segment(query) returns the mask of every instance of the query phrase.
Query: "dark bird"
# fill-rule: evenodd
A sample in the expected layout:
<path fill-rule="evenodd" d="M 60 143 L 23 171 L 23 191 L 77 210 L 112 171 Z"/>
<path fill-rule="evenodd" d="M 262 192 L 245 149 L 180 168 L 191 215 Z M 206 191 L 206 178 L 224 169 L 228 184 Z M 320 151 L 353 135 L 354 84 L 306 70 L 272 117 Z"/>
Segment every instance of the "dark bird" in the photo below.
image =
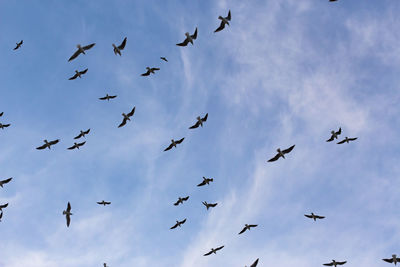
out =
<path fill-rule="evenodd" d="M 74 139 L 78 139 L 82 137 L 86 137 L 84 136 L 86 135 L 90 132 L 90 128 L 86 131 L 84 131 L 80 130 L 80 134 L 78 136 L 74 137 Z"/>
<path fill-rule="evenodd" d="M 218 32 L 224 29 L 225 28 L 225 24 L 229 25 L 230 27 L 229 22 L 231 19 L 231 13 L 229 9 L 228 15 L 229 16 L 225 17 L 220 16 L 217 18 L 221 20 L 221 24 L 220 25 L 214 32 Z"/>
<path fill-rule="evenodd" d="M 386 259 L 381 259 L 384 261 L 390 263 L 394 263 L 396 266 L 398 262 L 399 264 L 400 262 L 400 257 L 399 259 L 395 253 L 394 255 L 393 253 L 392 258 Z"/>
<path fill-rule="evenodd" d="M 140 75 L 143 76 L 149 76 L 151 74 L 155 74 L 155 71 L 161 70 L 158 68 L 154 68 L 146 67 L 147 70 L 148 71 Z"/>
<path fill-rule="evenodd" d="M 208 203 L 206 201 L 202 202 L 203 206 L 204 204 L 205 206 L 207 209 L 207 210 L 211 207 L 212 208 L 216 206 L 217 206 L 218 203 Z"/>
<path fill-rule="evenodd" d="M 128 37 L 125 37 L 121 44 L 118 46 L 117 46 L 113 43 L 112 45 L 114 49 L 113 50 L 115 55 L 119 54 L 121 57 L 121 50 L 123 50 L 126 44 L 127 38 Z"/>
<path fill-rule="evenodd" d="M 334 140 L 334 139 L 338 139 L 338 135 L 342 134 L 341 133 L 341 128 L 339 128 L 339 129 L 336 133 L 333 129 L 331 132 L 331 137 L 327 140 L 326 141 L 326 142 L 330 142 Z"/>
<path fill-rule="evenodd" d="M 111 95 L 106 94 L 106 96 L 104 97 L 98 98 L 101 100 L 105 100 L 109 101 L 109 100 L 117 97 L 117 95 L 109 96 Z"/>
<path fill-rule="evenodd" d="M 186 39 L 181 43 L 175 44 L 178 46 L 187 46 L 189 42 L 193 45 L 193 39 L 194 41 L 197 37 L 197 26 L 193 35 L 191 35 L 187 32 L 185 33 Z"/>
<path fill-rule="evenodd" d="M 176 147 L 176 145 L 182 143 L 184 139 L 184 138 L 179 139 L 181 140 L 176 140 L 176 141 L 173 139 L 171 139 L 171 144 L 165 149 L 164 150 L 164 151 L 168 151 L 169 150 L 173 147 Z"/>
<path fill-rule="evenodd" d="M 67 207 L 67 209 L 63 211 L 63 215 L 67 216 L 66 217 L 67 228 L 68 226 L 69 228 L 70 222 L 70 216 L 73 215 L 70 211 L 71 211 L 71 207 L 70 202 L 68 202 Z"/>
<path fill-rule="evenodd" d="M 3 129 L 8 127 L 12 124 L 4 124 L 0 123 L 0 128 Z"/>
<path fill-rule="evenodd" d="M 7 207 L 8 205 L 8 203 L 1 205 L 0 206 L 0 211 L 2 211 L 2 209 Z"/>
<path fill-rule="evenodd" d="M 95 47 L 95 43 L 93 43 L 83 47 L 79 44 L 77 46 L 78 49 L 76 51 L 69 59 L 68 61 L 70 61 L 74 59 L 80 55 L 81 53 L 84 54 L 85 54 L 85 51 L 91 49 L 94 45 Z"/>
<path fill-rule="evenodd" d="M 105 205 L 110 205 L 111 203 L 112 202 L 107 202 L 103 200 L 101 202 L 97 202 L 97 204 L 107 206 Z"/>
<path fill-rule="evenodd" d="M 12 50 L 17 50 L 18 49 L 22 46 L 23 42 L 23 40 L 22 40 L 18 43 L 16 43 L 16 47 Z"/>
<path fill-rule="evenodd" d="M 180 226 L 186 222 L 186 219 L 185 219 L 181 221 L 176 221 L 176 224 L 169 229 L 174 229 L 179 226 L 180 227 L 182 227 Z"/>
<path fill-rule="evenodd" d="M 83 146 L 86 142 L 85 140 L 84 142 L 78 143 L 74 142 L 74 145 L 68 148 L 69 150 L 78 149 L 79 149 L 79 147 Z"/>
<path fill-rule="evenodd" d="M 188 200 L 189 198 L 189 196 L 185 197 L 181 197 L 183 198 L 179 197 L 177 201 L 177 202 L 174 203 L 175 206 L 178 206 L 179 204 L 183 204 L 183 202 Z"/>
<path fill-rule="evenodd" d="M 164 57 L 160 57 L 160 59 L 166 62 L 168 62 L 168 60 Z"/>
<path fill-rule="evenodd" d="M 197 122 L 192 126 L 188 128 L 190 129 L 194 129 L 199 127 L 199 126 L 203 127 L 203 122 L 207 121 L 208 116 L 208 112 L 202 119 L 199 115 L 196 119 L 197 119 Z"/>
<path fill-rule="evenodd" d="M 337 143 L 337 144 L 350 143 L 348 142 L 353 141 L 357 140 L 357 136 L 356 138 L 351 138 L 345 137 L 345 139 Z"/>
<path fill-rule="evenodd" d="M 323 219 L 326 217 L 322 216 L 316 215 L 313 213 L 311 213 L 311 215 L 304 214 L 306 215 L 304 215 L 305 217 L 313 219 L 315 222 L 316 220 L 317 219 Z"/>
<path fill-rule="evenodd" d="M 46 140 L 44 140 L 44 143 L 46 143 L 41 146 L 36 148 L 36 149 L 41 150 L 46 148 L 51 149 L 51 146 L 56 144 L 61 140 L 57 139 L 49 142 Z"/>
<path fill-rule="evenodd" d="M 332 266 L 336 267 L 338 265 L 343 265 L 348 261 L 338 262 L 337 262 L 334 260 L 333 259 L 331 263 L 322 264 L 325 266 Z"/>
<path fill-rule="evenodd" d="M 217 251 L 222 249 L 224 246 L 219 247 L 214 249 L 215 248 L 211 248 L 211 251 L 203 255 L 203 256 L 207 256 L 212 254 L 212 253 L 216 254 Z"/>
<path fill-rule="evenodd" d="M 130 117 L 134 115 L 135 111 L 135 107 L 133 107 L 132 111 L 129 113 L 128 114 L 122 113 L 123 119 L 123 120 L 119 126 L 118 127 L 118 128 L 124 126 L 129 119 L 130 122 Z"/>
<path fill-rule="evenodd" d="M 258 264 L 259 259 L 255 259 L 257 260 L 249 267 L 256 267 Z M 246 267 L 246 266 L 245 265 L 245 267 Z"/>
<path fill-rule="evenodd" d="M 258 226 L 256 225 L 251 225 L 245 224 L 244 228 L 238 233 L 241 234 L 245 232 L 246 230 L 250 230 L 253 226 L 253 228 Z"/>
<path fill-rule="evenodd" d="M 203 177 L 203 181 L 199 184 L 196 186 L 203 186 L 207 184 L 208 186 L 210 182 L 213 182 L 213 178 L 209 178 Z"/>
<path fill-rule="evenodd" d="M 0 117 L 5 113 L 3 112 L 1 112 L 0 115 Z"/>
<path fill-rule="evenodd" d="M 0 182 L 0 187 L 2 187 L 3 189 L 3 185 L 9 183 L 12 179 L 12 177 L 1 181 Z"/>
<path fill-rule="evenodd" d="M 279 147 L 277 150 L 277 152 L 278 152 L 275 157 L 272 158 L 268 160 L 268 162 L 272 162 L 277 160 L 281 157 L 285 159 L 284 153 L 285 154 L 286 154 L 292 151 L 292 149 L 296 146 L 294 145 L 286 149 L 281 151 Z"/>
<path fill-rule="evenodd" d="M 88 70 L 88 68 L 84 69 L 86 70 L 81 71 L 75 70 L 75 72 L 74 76 L 70 77 L 69 80 L 73 80 L 77 78 L 77 77 L 81 78 L 81 75 L 85 74 Z"/>

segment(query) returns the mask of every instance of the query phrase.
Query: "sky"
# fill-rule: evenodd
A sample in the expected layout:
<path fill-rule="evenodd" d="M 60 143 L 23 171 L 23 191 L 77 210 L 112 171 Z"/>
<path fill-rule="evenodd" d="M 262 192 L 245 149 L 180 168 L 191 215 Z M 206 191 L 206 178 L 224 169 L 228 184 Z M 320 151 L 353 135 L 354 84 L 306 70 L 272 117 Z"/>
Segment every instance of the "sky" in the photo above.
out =
<path fill-rule="evenodd" d="M 1 123 L 12 123 L 9 128 L 1 130 L 0 179 L 14 178 L 0 190 L 0 204 L 9 203 L 0 222 L 0 267 L 96 267 L 106 262 L 109 266 L 131 267 L 158 266 L 197 267 L 248 266 L 259 257 L 259 266 L 300 267 L 320 266 L 333 260 L 347 261 L 346 266 L 389 266 L 382 259 L 399 253 L 400 153 L 400 105 L 398 75 L 400 68 L 400 2 L 391 0 L 339 1 L 318 0 L 247 0 L 89 1 L 0 1 L 0 101 Z M 324 142 L 341 126 L 341 137 L 359 137 L 355 142 L 341 145 Z M 67 150 L 80 130 L 90 129 L 81 150 Z M 78 44 L 86 45 L 97 44 L 85 54 L 68 63 Z M 179 47 L 174 44 L 184 41 L 186 31 L 192 34 L 197 26 L 198 36 L 193 45 Z M 228 14 L 229 9 L 232 14 L 231 23 L 222 32 L 214 33 L 220 22 L 217 18 Z M 283 159 L 270 163 L 278 148 L 283 149 L 295 144 L 294 150 Z M 121 128 L 117 127 L 122 120 L 121 113 L 130 111 L 135 105 L 136 111 L 131 121 Z M 35 150 L 45 140 L 61 139 L 51 150 Z M 112 43 L 119 45 L 125 36 L 128 40 L 121 57 L 113 53 Z M 71 225 L 67 228 L 62 212 L 70 201 L 72 208 Z M 209 118 L 202 128 L 188 130 L 198 117 L 207 114 Z M 183 143 L 164 153 L 171 139 L 184 138 Z M 325 216 L 324 220 L 315 222 L 303 216 L 312 212 Z M 155 75 L 141 77 L 147 66 L 161 68 Z M 77 69 L 89 71 L 80 79 L 68 80 Z M 197 187 L 203 176 L 215 178 L 209 186 Z M 226 246 L 215 255 L 203 256 L 208 250 L 222 245 Z M 259 224 L 256 228 L 238 235 L 244 224 Z M 218 202 L 218 206 L 207 211 L 201 201 Z M 182 196 L 190 196 L 188 201 L 177 207 L 172 204 Z M 177 229 L 170 230 L 176 221 L 186 218 L 187 222 Z M 97 99 L 108 94 L 118 97 L 108 102 Z M 104 199 L 113 203 L 105 208 L 95 203 Z M 12 50 L 22 38 L 24 42 L 20 50 Z M 160 61 L 163 55 L 169 62 Z"/>

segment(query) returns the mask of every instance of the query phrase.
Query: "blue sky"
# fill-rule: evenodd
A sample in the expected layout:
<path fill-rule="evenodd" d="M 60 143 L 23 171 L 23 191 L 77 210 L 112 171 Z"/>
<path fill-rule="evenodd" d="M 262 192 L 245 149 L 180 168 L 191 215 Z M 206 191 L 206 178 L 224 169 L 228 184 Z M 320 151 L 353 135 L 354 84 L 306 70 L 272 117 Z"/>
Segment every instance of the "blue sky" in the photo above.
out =
<path fill-rule="evenodd" d="M 105 261 L 110 266 L 159 266 L 200 267 L 245 266 L 260 258 L 259 266 L 298 267 L 320 266 L 332 259 L 347 260 L 349 266 L 388 266 L 382 259 L 399 252 L 400 220 L 397 212 L 400 201 L 399 132 L 400 118 L 398 76 L 400 65 L 399 3 L 391 0 L 339 1 L 334 3 L 312 0 L 242 1 L 230 0 L 181 1 L 22 1 L 0 1 L 0 76 L 1 84 L 0 111 L 5 112 L 0 122 L 13 124 L 1 131 L 0 178 L 14 177 L 13 181 L 0 190 L 0 203 L 9 203 L 0 226 L 0 267 L 102 266 Z M 340 146 L 326 141 L 331 130 L 342 128 L 342 136 L 359 137 L 356 142 Z M 80 130 L 89 129 L 86 143 L 79 152 L 67 150 Z M 278 147 L 285 148 L 294 144 L 295 148 L 286 160 L 267 163 Z M 67 62 L 78 43 L 84 45 L 96 42 L 96 47 L 71 62 Z M 197 26 L 199 31 L 195 45 L 182 48 L 174 45 L 183 40 L 185 31 L 192 33 Z M 226 16 L 229 9 L 233 12 L 231 26 L 218 33 L 212 33 L 219 25 L 218 15 Z M 198 116 L 208 112 L 210 117 L 202 129 L 188 130 Z M 45 139 L 51 140 L 62 139 L 51 151 L 39 151 L 35 149 Z M 113 55 L 111 43 L 119 44 L 125 36 L 129 39 L 121 57 Z M 134 105 L 137 111 L 126 127 L 118 128 L 123 112 L 128 113 Z M 67 229 L 62 212 L 70 201 L 73 213 L 71 226 Z M 170 140 L 185 137 L 185 141 L 174 150 L 163 152 Z M 146 66 L 162 68 L 154 76 L 140 77 Z M 311 212 L 326 216 L 325 220 L 314 222 L 302 216 Z M 209 187 L 196 188 L 203 176 L 215 178 Z M 89 69 L 84 78 L 69 81 L 75 70 Z M 225 245 L 217 255 L 202 257 L 210 248 Z M 189 201 L 178 207 L 172 206 L 178 197 L 190 195 Z M 246 223 L 260 225 L 242 235 L 237 234 Z M 110 102 L 98 101 L 106 93 L 119 95 Z M 180 229 L 169 230 L 176 220 L 188 220 Z M 201 201 L 220 203 L 207 212 Z M 13 52 L 14 44 L 23 39 L 22 48 Z M 96 205 L 103 199 L 113 203 L 106 207 Z M 169 63 L 161 61 L 160 56 L 168 57 Z"/>

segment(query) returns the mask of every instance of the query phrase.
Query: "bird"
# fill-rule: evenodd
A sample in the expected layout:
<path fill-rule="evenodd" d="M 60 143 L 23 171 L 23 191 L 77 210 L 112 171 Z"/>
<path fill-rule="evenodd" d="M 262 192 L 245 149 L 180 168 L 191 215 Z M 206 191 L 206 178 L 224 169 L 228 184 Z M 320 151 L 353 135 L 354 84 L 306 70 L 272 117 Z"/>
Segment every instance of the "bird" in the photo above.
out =
<path fill-rule="evenodd" d="M 281 151 L 279 147 L 277 150 L 278 153 L 272 158 L 268 160 L 268 162 L 272 162 L 277 160 L 281 157 L 285 159 L 284 153 L 285 154 L 286 154 L 292 151 L 292 149 L 296 146 L 294 145 L 286 149 Z"/>
<path fill-rule="evenodd" d="M 23 42 L 23 40 L 22 40 L 18 43 L 16 43 L 16 47 L 12 50 L 17 50 L 18 49 L 22 46 Z"/>
<path fill-rule="evenodd" d="M 86 135 L 90 132 L 90 128 L 86 131 L 84 131 L 80 130 L 80 134 L 78 136 L 74 137 L 74 139 L 78 139 L 82 137 L 86 137 L 84 136 Z"/>
<path fill-rule="evenodd" d="M 337 143 L 337 144 L 350 143 L 348 142 L 353 141 L 357 140 L 357 137 L 353 138 L 352 138 L 345 137 L 345 139 Z"/>
<path fill-rule="evenodd" d="M 189 198 L 189 196 L 185 197 L 179 197 L 177 201 L 177 202 L 174 203 L 175 206 L 178 206 L 179 204 L 183 204 L 183 202 L 188 200 Z"/>
<path fill-rule="evenodd" d="M 109 96 L 111 95 L 106 94 L 106 96 L 104 97 L 99 98 L 99 100 L 105 100 L 109 101 L 109 100 L 117 97 L 117 95 Z"/>
<path fill-rule="evenodd" d="M 316 220 L 317 219 L 323 219 L 326 217 L 322 216 L 316 215 L 313 213 L 312 213 L 309 215 L 305 214 L 304 216 L 308 218 L 310 218 L 314 220 L 315 222 Z"/>
<path fill-rule="evenodd" d="M 348 261 L 338 262 L 337 262 L 334 260 L 333 259 L 331 263 L 322 264 L 325 266 L 334 266 L 336 267 L 338 265 L 343 265 Z"/>
<path fill-rule="evenodd" d="M 83 46 L 83 47 L 79 44 L 77 45 L 77 49 L 75 53 L 69 58 L 68 62 L 71 61 L 77 57 L 82 53 L 83 54 L 85 54 L 85 51 L 91 49 L 94 45 L 95 47 L 95 43 L 93 43 L 86 46 Z"/>
<path fill-rule="evenodd" d="M 206 205 L 204 206 L 208 209 L 207 210 L 211 207 L 213 207 L 217 206 L 218 203 L 208 203 L 205 201 L 201 203 L 204 205 Z"/>
<path fill-rule="evenodd" d="M 125 37 L 121 44 L 118 46 L 117 46 L 113 43 L 112 45 L 114 49 L 113 50 L 115 55 L 119 54 L 121 57 L 121 50 L 123 50 L 126 44 L 127 38 L 128 37 Z"/>
<path fill-rule="evenodd" d="M 185 33 L 186 39 L 181 43 L 175 44 L 178 46 L 187 46 L 189 42 L 193 45 L 193 39 L 194 41 L 197 37 L 197 26 L 193 35 L 191 35 L 187 32 Z"/>
<path fill-rule="evenodd" d="M 168 62 L 168 60 L 164 57 L 160 57 L 160 59 L 166 62 Z"/>
<path fill-rule="evenodd" d="M 71 77 L 70 76 L 69 80 L 73 80 L 77 78 L 77 77 L 81 78 L 81 75 L 85 74 L 88 70 L 88 68 L 84 69 L 86 70 L 81 71 L 75 70 L 75 74 Z"/>
<path fill-rule="evenodd" d="M 9 183 L 12 179 L 12 177 L 1 181 L 0 182 L 0 187 L 2 187 L 3 189 L 3 185 Z"/>
<path fill-rule="evenodd" d="M 225 17 L 220 16 L 217 18 L 221 20 L 221 24 L 220 25 L 213 33 L 218 32 L 224 29 L 225 28 L 225 24 L 229 25 L 230 27 L 229 22 L 231 19 L 231 13 L 229 9 L 228 15 L 229 16 Z"/>
<path fill-rule="evenodd" d="M 107 202 L 103 200 L 101 202 L 97 202 L 97 204 L 107 206 L 105 205 L 110 205 L 111 203 L 112 202 Z"/>
<path fill-rule="evenodd" d="M 180 226 L 186 222 L 186 217 L 184 220 L 180 221 L 176 221 L 176 224 L 169 229 L 174 229 L 179 226 L 180 227 L 182 227 Z"/>
<path fill-rule="evenodd" d="M 149 76 L 151 74 L 155 74 L 155 70 L 156 71 L 160 70 L 160 68 L 154 68 L 146 67 L 147 70 L 148 71 L 140 75 L 143 76 Z"/>
<path fill-rule="evenodd" d="M 71 211 L 71 207 L 70 202 L 68 202 L 67 207 L 67 209 L 63 211 L 63 215 L 67 216 L 66 217 L 67 228 L 68 226 L 69 228 L 70 222 L 70 216 L 73 215 L 70 211 Z"/>
<path fill-rule="evenodd" d="M 192 126 L 188 128 L 190 129 L 194 129 L 199 127 L 199 126 L 203 127 L 203 122 L 207 121 L 208 116 L 208 112 L 202 119 L 199 115 L 196 119 L 197 119 L 197 122 Z"/>
<path fill-rule="evenodd" d="M 334 140 L 334 139 L 338 139 L 338 135 L 342 134 L 341 133 L 341 128 L 339 128 L 339 129 L 336 133 L 333 129 L 331 132 L 331 137 L 327 140 L 326 141 L 326 142 L 330 142 Z"/>
<path fill-rule="evenodd" d="M 390 263 L 394 263 L 396 266 L 398 262 L 399 264 L 400 262 L 400 257 L 399 259 L 395 253 L 394 255 L 393 253 L 392 258 L 386 259 L 381 259 L 384 261 Z"/>
<path fill-rule="evenodd" d="M 203 181 L 199 184 L 196 186 L 203 186 L 207 184 L 208 186 L 210 182 L 213 182 L 213 178 L 209 178 L 203 177 Z"/>
<path fill-rule="evenodd" d="M 60 140 L 58 139 L 48 142 L 45 138 L 44 143 L 46 143 L 41 146 L 36 148 L 36 149 L 41 150 L 46 148 L 51 149 L 51 146 L 57 144 Z"/>
<path fill-rule="evenodd" d="M 164 151 L 168 151 L 169 150 L 173 147 L 176 147 L 176 145 L 182 143 L 185 138 L 181 138 L 181 139 L 175 141 L 174 139 L 171 139 L 171 143 L 168 147 L 164 149 Z"/>
<path fill-rule="evenodd" d="M 221 246 L 216 248 L 214 249 L 215 248 L 211 248 L 210 252 L 207 253 L 202 256 L 207 256 L 212 254 L 212 253 L 216 254 L 217 251 L 222 249 L 224 246 Z"/>
<path fill-rule="evenodd" d="M 66 149 L 72 150 L 75 149 L 79 149 L 79 147 L 83 146 L 86 142 L 85 140 L 84 142 L 78 143 L 74 142 L 74 145 Z"/>
<path fill-rule="evenodd" d="M 255 259 L 257 260 L 249 267 L 256 267 L 258 264 L 259 259 Z M 246 267 L 246 266 L 245 265 L 245 267 Z"/>
<path fill-rule="evenodd" d="M 258 226 L 256 225 L 251 225 L 245 224 L 244 228 L 238 233 L 241 234 L 245 232 L 246 230 L 250 230 L 253 226 L 253 228 Z"/>
<path fill-rule="evenodd" d="M 117 127 L 119 128 L 125 125 L 128 119 L 130 122 L 130 117 L 134 115 L 135 111 L 135 107 L 133 107 L 132 111 L 129 113 L 127 114 L 123 113 L 122 112 L 123 120 L 119 126 Z"/>
<path fill-rule="evenodd" d="M 4 124 L 0 123 L 0 128 L 3 129 L 8 127 L 12 124 Z"/>
<path fill-rule="evenodd" d="M 0 206 L 0 211 L 2 211 L 2 209 L 7 207 L 8 205 L 8 203 L 1 205 Z"/>

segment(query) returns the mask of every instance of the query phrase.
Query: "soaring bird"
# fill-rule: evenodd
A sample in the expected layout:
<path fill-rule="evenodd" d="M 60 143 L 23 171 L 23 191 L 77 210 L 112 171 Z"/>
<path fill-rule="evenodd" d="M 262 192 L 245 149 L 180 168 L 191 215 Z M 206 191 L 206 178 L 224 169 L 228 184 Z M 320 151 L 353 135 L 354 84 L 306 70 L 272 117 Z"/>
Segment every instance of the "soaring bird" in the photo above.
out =
<path fill-rule="evenodd" d="M 208 112 L 202 119 L 199 115 L 196 119 L 197 119 L 197 120 L 195 124 L 192 126 L 188 128 L 190 129 L 194 129 L 199 127 L 199 126 L 203 127 L 203 122 L 207 121 L 208 116 Z"/>
<path fill-rule="evenodd" d="M 336 133 L 333 129 L 331 132 L 331 137 L 327 140 L 326 141 L 326 142 L 330 142 L 334 140 L 334 139 L 338 139 L 338 135 L 342 134 L 341 133 L 341 128 L 339 128 L 339 129 Z"/>
<path fill-rule="evenodd" d="M 292 151 L 292 149 L 296 146 L 294 145 L 286 149 L 281 151 L 279 147 L 277 150 L 278 153 L 272 158 L 268 160 L 268 162 L 272 162 L 278 160 L 280 157 L 285 158 L 284 154 L 286 154 Z"/>
<path fill-rule="evenodd" d="M 121 44 L 118 46 L 117 46 L 113 43 L 112 45 L 114 49 L 113 50 L 115 55 L 119 54 L 121 57 L 121 50 L 123 50 L 126 44 L 127 38 L 128 37 L 125 37 Z"/>
<path fill-rule="evenodd" d="M 185 33 L 186 39 L 181 43 L 175 44 L 178 46 L 187 46 L 189 42 L 193 45 L 193 39 L 194 41 L 197 37 L 197 26 L 193 35 L 191 35 L 187 32 Z"/>
<path fill-rule="evenodd" d="M 182 227 L 180 226 L 186 222 L 186 217 L 184 220 L 180 221 L 176 221 L 176 224 L 169 229 L 174 229 L 179 226 L 180 227 Z"/>
<path fill-rule="evenodd" d="M 208 203 L 205 201 L 201 203 L 207 208 L 207 210 L 211 207 L 216 207 L 218 203 Z"/>
<path fill-rule="evenodd" d="M 63 211 L 63 215 L 67 216 L 66 217 L 67 228 L 68 226 L 69 228 L 71 218 L 69 217 L 72 215 L 74 215 L 69 211 L 71 211 L 71 207 L 70 202 L 68 202 L 67 207 L 67 209 Z"/>
<path fill-rule="evenodd" d="M 1 181 L 0 182 L 0 187 L 2 187 L 3 189 L 3 185 L 9 183 L 12 179 L 12 177 Z"/>
<path fill-rule="evenodd" d="M 207 256 L 212 254 L 212 253 L 216 254 L 217 251 L 222 249 L 224 246 L 220 246 L 220 247 L 213 249 L 215 248 L 211 248 L 211 251 L 203 255 L 203 256 Z"/>
<path fill-rule="evenodd" d="M 257 225 L 251 225 L 245 224 L 244 228 L 238 233 L 241 234 L 245 232 L 246 230 L 250 230 L 252 228 L 257 227 Z"/>
<path fill-rule="evenodd" d="M 164 57 L 160 57 L 160 59 L 166 62 L 168 62 L 168 60 Z"/>
<path fill-rule="evenodd" d="M 214 32 L 218 32 L 224 29 L 225 28 L 225 24 L 227 24 L 229 27 L 229 22 L 231 19 L 231 13 L 229 9 L 228 15 L 229 16 L 225 17 L 220 16 L 217 18 L 221 20 L 221 24 L 220 25 Z"/>
<path fill-rule="evenodd" d="M 95 43 L 93 43 L 86 46 L 83 46 L 83 47 L 79 44 L 77 45 L 77 49 L 75 53 L 70 57 L 68 61 L 70 61 L 74 59 L 80 55 L 81 53 L 84 54 L 85 54 L 85 51 L 91 49 L 94 45 L 95 47 Z"/>
<path fill-rule="evenodd" d="M 188 200 L 189 198 L 189 196 L 185 197 L 179 197 L 177 201 L 177 202 L 174 203 L 175 206 L 178 206 L 179 204 L 183 204 L 183 202 Z"/>
<path fill-rule="evenodd" d="M 154 68 L 146 67 L 147 70 L 148 71 L 140 75 L 143 76 L 149 76 L 151 74 L 155 74 L 155 70 L 156 71 L 160 70 L 160 68 Z"/>
<path fill-rule="evenodd" d="M 184 138 L 179 139 L 181 140 L 176 140 L 176 141 L 173 139 L 171 139 L 171 144 L 165 149 L 164 150 L 164 151 L 168 151 L 169 150 L 173 147 L 176 147 L 176 145 L 182 143 L 184 139 Z"/>
<path fill-rule="evenodd" d="M 117 97 L 117 95 L 109 96 L 111 95 L 106 94 L 106 96 L 104 97 L 99 98 L 99 100 L 105 100 L 109 101 L 109 100 Z"/>
<path fill-rule="evenodd" d="M 258 264 L 259 259 L 255 259 L 257 260 L 249 267 L 256 267 Z M 246 266 L 245 265 L 245 267 L 246 267 Z"/>
<path fill-rule="evenodd" d="M 323 219 L 326 217 L 322 216 L 316 215 L 313 213 L 312 213 L 309 215 L 305 214 L 304 216 L 308 218 L 310 218 L 314 220 L 315 222 L 316 220 L 317 219 Z"/>
<path fill-rule="evenodd" d="M 7 207 L 8 205 L 8 203 L 1 205 L 0 206 L 0 211 L 2 211 L 2 209 Z"/>
<path fill-rule="evenodd" d="M 119 126 L 118 127 L 118 128 L 124 126 L 129 119 L 130 122 L 130 117 L 134 115 L 135 111 L 135 107 L 133 107 L 132 111 L 129 113 L 128 114 L 122 113 L 123 119 L 123 120 Z"/>
<path fill-rule="evenodd" d="M 325 266 L 332 266 L 337 267 L 337 265 L 343 265 L 348 261 L 338 262 L 337 262 L 334 260 L 333 259 L 331 263 L 322 264 Z"/>
<path fill-rule="evenodd" d="M 381 259 L 384 261 L 390 263 L 394 263 L 396 266 L 398 262 L 399 264 L 400 262 L 400 257 L 399 259 L 395 253 L 394 255 L 393 253 L 392 258 L 386 259 Z"/>
<path fill-rule="evenodd" d="M 78 136 L 74 137 L 74 139 L 78 139 L 82 137 L 86 137 L 84 136 L 86 135 L 90 132 L 90 128 L 86 131 L 84 131 L 80 130 L 80 134 Z"/>
<path fill-rule="evenodd" d="M 208 186 L 210 182 L 213 182 L 213 178 L 209 178 L 203 177 L 203 181 L 199 184 L 196 186 L 203 186 L 207 184 Z"/>
<path fill-rule="evenodd" d="M 356 138 L 351 138 L 345 137 L 345 139 L 337 143 L 338 144 L 349 143 L 351 141 L 357 140 L 357 136 Z"/>
<path fill-rule="evenodd" d="M 68 148 L 69 150 L 78 149 L 79 149 L 79 147 L 83 146 L 86 142 L 85 140 L 84 142 L 78 143 L 74 142 L 74 145 Z"/>
<path fill-rule="evenodd" d="M 71 77 L 70 76 L 69 80 L 73 80 L 77 78 L 77 77 L 81 78 L 81 75 L 85 74 L 88 70 L 88 68 L 84 69 L 86 70 L 81 71 L 75 70 L 75 74 Z"/>
<path fill-rule="evenodd" d="M 112 202 L 107 202 L 103 200 L 101 202 L 97 202 L 97 204 L 107 206 L 105 205 L 110 205 L 111 203 Z"/>
<path fill-rule="evenodd" d="M 12 50 L 17 50 L 18 49 L 22 46 L 23 42 L 23 40 L 22 40 L 18 43 L 16 43 L 16 47 Z"/>
<path fill-rule="evenodd" d="M 58 139 L 48 142 L 45 138 L 44 143 L 46 143 L 41 146 L 36 148 L 36 149 L 41 150 L 46 148 L 51 149 L 51 146 L 57 144 L 60 140 Z"/>
<path fill-rule="evenodd" d="M 0 128 L 3 129 L 8 127 L 12 124 L 4 124 L 0 123 Z"/>

